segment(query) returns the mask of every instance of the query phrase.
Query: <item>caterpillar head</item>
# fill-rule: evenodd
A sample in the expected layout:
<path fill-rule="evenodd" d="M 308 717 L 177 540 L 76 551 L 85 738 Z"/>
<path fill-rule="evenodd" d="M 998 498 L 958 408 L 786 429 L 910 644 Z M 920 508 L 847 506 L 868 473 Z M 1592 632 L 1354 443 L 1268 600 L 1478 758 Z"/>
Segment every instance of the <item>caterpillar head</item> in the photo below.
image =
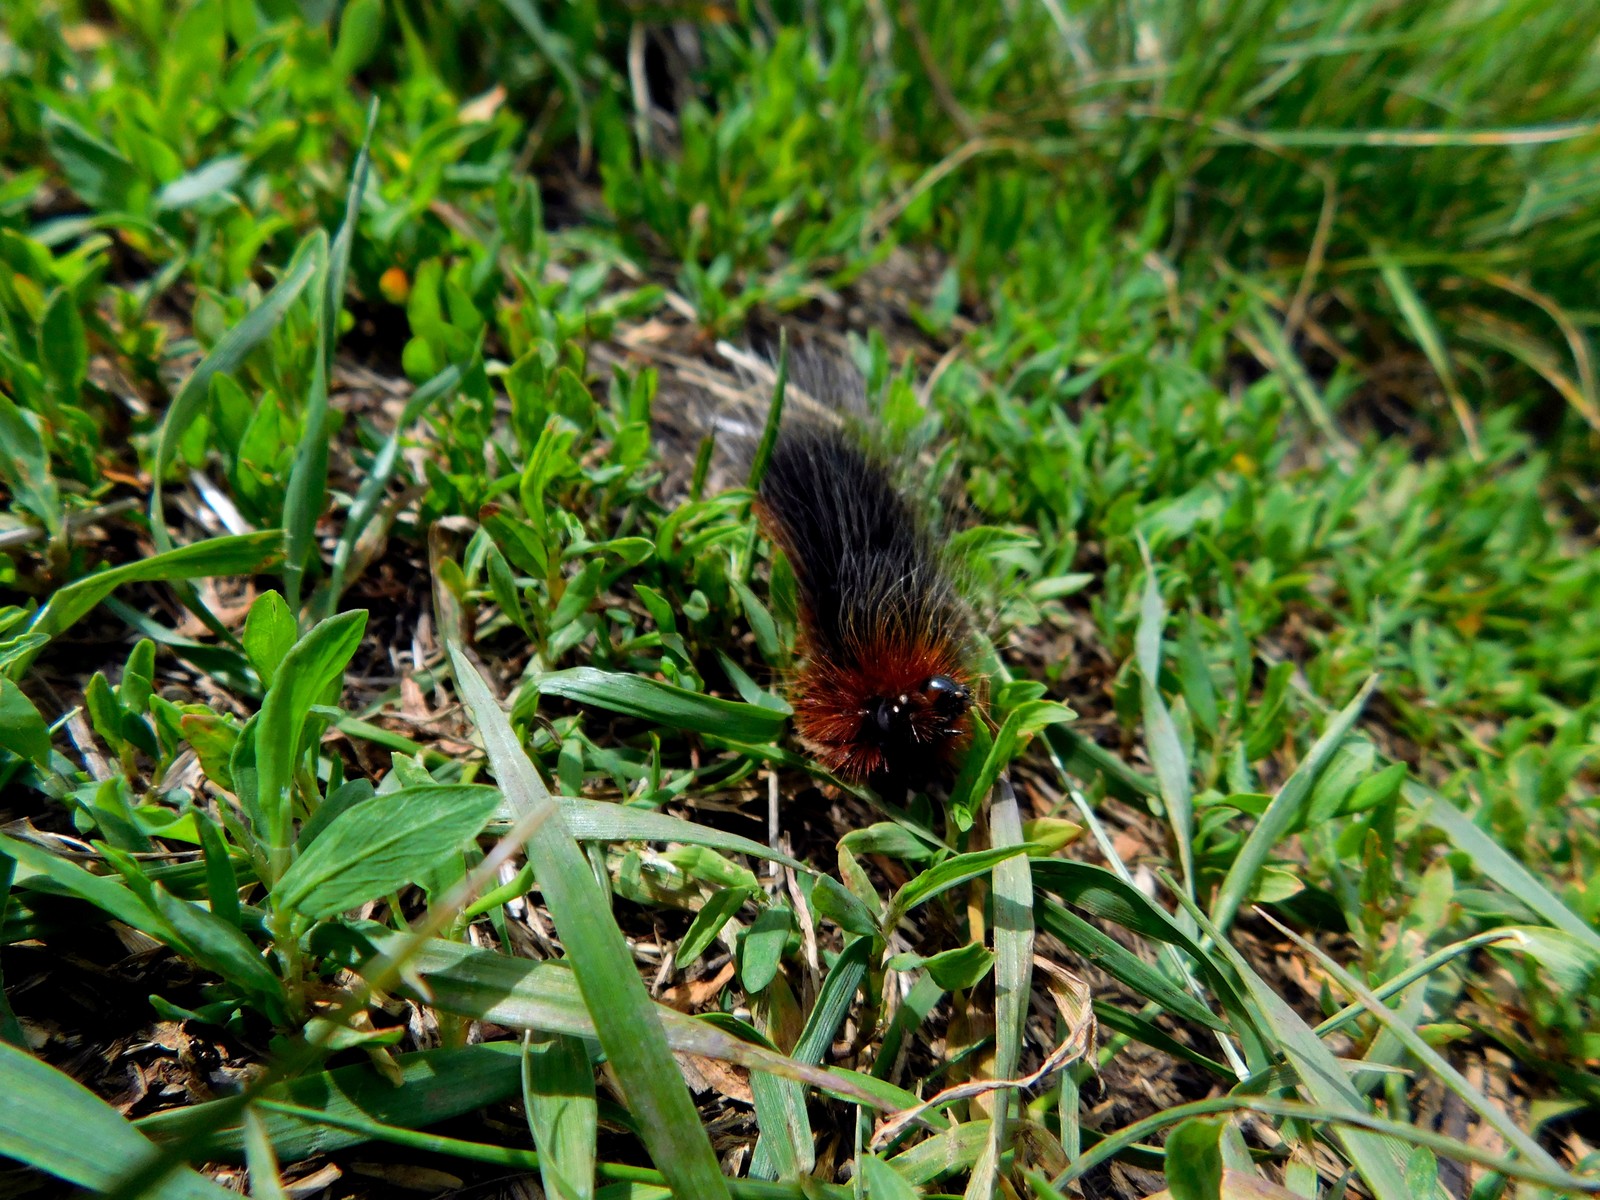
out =
<path fill-rule="evenodd" d="M 932 749 L 966 733 L 966 718 L 972 703 L 971 691 L 967 686 L 949 675 L 933 674 L 914 687 L 896 695 L 870 698 L 865 712 L 870 721 L 863 723 L 863 738 L 881 746 L 887 755 L 899 750 L 913 751 L 918 747 Z"/>

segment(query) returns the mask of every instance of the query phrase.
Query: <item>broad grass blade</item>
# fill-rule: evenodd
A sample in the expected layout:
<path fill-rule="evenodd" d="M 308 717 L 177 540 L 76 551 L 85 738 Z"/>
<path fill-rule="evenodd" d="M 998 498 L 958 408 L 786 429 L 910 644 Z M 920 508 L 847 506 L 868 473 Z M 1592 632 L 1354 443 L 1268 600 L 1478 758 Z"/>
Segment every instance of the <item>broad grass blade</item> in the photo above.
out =
<path fill-rule="evenodd" d="M 1193 843 L 1194 821 L 1189 765 L 1172 717 L 1159 690 L 1162 635 L 1166 614 L 1154 571 L 1146 554 L 1146 578 L 1136 639 L 1136 653 L 1140 677 L 1142 706 L 1147 745 L 1177 847 L 1183 879 L 1193 895 L 1194 881 Z"/>
<path fill-rule="evenodd" d="M 779 1119 L 771 1126 L 763 1115 L 761 1123 L 763 1131 L 751 1160 L 751 1176 L 789 1178 L 811 1172 L 816 1162 L 803 1089 L 797 1081 L 765 1074 L 752 1077 L 752 1090 L 756 1091 L 758 1115 L 764 1107 Z M 866 976 L 873 938 L 855 937 L 845 946 L 826 978 L 794 1048 L 792 1059 L 805 1064 L 819 1064 L 845 1020 L 855 995 Z M 768 1135 L 771 1129 L 782 1130 L 781 1134 Z"/>
<path fill-rule="evenodd" d="M 559 1036 L 543 1044 L 525 1041 L 522 1062 L 522 1090 L 528 1124 L 541 1160 L 539 1169 L 546 1194 L 553 1200 L 589 1200 L 593 1199 L 598 1118 L 592 1065 L 583 1041 L 569 1036 Z"/>
<path fill-rule="evenodd" d="M 1033 909 L 1033 878 L 1027 858 L 1010 857 L 995 865 L 992 878 L 995 967 L 995 1027 L 994 1078 L 1015 1078 L 1021 1055 L 1029 1003 L 1035 931 Z M 965 1200 L 987 1200 L 994 1195 L 999 1181 L 1000 1162 L 1009 1142 L 1007 1114 L 1011 1095 L 1003 1090 L 993 1098 L 990 1133 L 971 1175 Z M 1024 846 L 1020 810 L 1008 775 L 1000 777 L 992 795 L 989 820 L 994 850 Z"/>
<path fill-rule="evenodd" d="M 498 790 L 480 785 L 423 785 L 373 797 L 338 815 L 279 880 L 273 894 L 276 903 L 316 918 L 325 918 L 358 906 L 418 880 L 445 855 L 460 849 L 481 831 L 500 802 Z"/>
<path fill-rule="evenodd" d="M 557 696 L 647 720 L 669 727 L 718 735 L 735 741 L 762 743 L 780 735 L 787 717 L 765 707 L 713 697 L 640 676 L 579 667 L 541 677 L 536 684 L 540 694 Z"/>
<path fill-rule="evenodd" d="M 291 820 L 294 768 L 304 747 L 304 732 L 313 706 L 326 701 L 328 693 L 342 681 L 345 670 L 364 633 L 367 617 L 365 610 L 335 616 L 314 626 L 282 659 L 255 723 L 257 801 L 272 878 L 266 882 L 273 886 L 289 867 L 292 851 Z"/>
<path fill-rule="evenodd" d="M 448 645 L 457 684 L 482 736 L 491 766 L 518 819 L 542 809 L 549 813 L 528 841 L 528 856 L 600 1040 L 639 1124 L 640 1134 L 655 1163 L 677 1194 L 710 1200 L 728 1196 L 725 1180 L 624 938 L 585 857 L 567 829 L 557 807 L 481 675 L 453 642 Z"/>
<path fill-rule="evenodd" d="M 354 1117 L 402 1128 L 422 1128 L 516 1095 L 521 1083 L 520 1046 L 511 1042 L 495 1042 L 461 1048 L 428 1050 L 397 1056 L 402 1081 L 398 1087 L 370 1065 L 358 1064 L 272 1084 L 255 1100 L 280 1163 L 290 1163 L 365 1141 L 363 1135 L 272 1110 L 271 1103 L 282 1102 L 320 1111 L 338 1119 Z M 224 1099 L 168 1110 L 137 1121 L 138 1130 L 159 1141 L 171 1141 L 209 1130 L 197 1149 L 212 1157 L 237 1160 L 244 1152 L 244 1133 L 237 1106 Z"/>
<path fill-rule="evenodd" d="M 101 1190 L 111 1188 L 158 1153 L 150 1141 L 111 1107 L 76 1081 L 15 1047 L 0 1041 L 0 1077 L 6 1082 L 0 1090 L 0 1154 L 80 1187 Z M 185 1166 L 143 1193 L 164 1200 L 218 1200 L 235 1195 Z"/>

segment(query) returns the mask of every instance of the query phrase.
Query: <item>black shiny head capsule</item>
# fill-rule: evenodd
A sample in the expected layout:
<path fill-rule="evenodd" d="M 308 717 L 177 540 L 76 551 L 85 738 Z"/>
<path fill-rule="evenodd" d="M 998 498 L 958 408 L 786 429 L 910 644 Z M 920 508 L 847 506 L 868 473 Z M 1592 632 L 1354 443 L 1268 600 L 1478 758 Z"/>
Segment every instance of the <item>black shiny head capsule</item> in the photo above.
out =
<path fill-rule="evenodd" d="M 946 719 L 955 719 L 965 715 L 971 705 L 971 692 L 968 687 L 946 675 L 933 675 L 923 682 L 920 690 L 931 703 L 935 712 Z"/>
<path fill-rule="evenodd" d="M 927 678 L 911 690 L 896 695 L 871 697 L 862 709 L 861 738 L 892 757 L 924 754 L 947 739 L 963 732 L 962 726 L 972 702 L 970 689 L 950 676 L 937 674 Z"/>

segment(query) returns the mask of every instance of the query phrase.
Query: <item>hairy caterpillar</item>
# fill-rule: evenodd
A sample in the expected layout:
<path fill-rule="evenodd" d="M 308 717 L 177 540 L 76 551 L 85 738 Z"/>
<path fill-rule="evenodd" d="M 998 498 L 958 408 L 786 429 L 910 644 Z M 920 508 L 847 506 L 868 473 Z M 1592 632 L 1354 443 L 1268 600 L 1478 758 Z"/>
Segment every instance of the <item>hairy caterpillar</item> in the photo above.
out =
<path fill-rule="evenodd" d="M 898 486 L 889 460 L 846 427 L 786 414 L 757 492 L 756 512 L 768 536 L 788 557 L 797 580 L 802 664 L 790 687 L 797 733 L 809 752 L 840 778 L 886 790 L 923 786 L 949 776 L 956 755 L 970 737 L 974 705 L 970 617 L 933 534 L 916 504 Z"/>

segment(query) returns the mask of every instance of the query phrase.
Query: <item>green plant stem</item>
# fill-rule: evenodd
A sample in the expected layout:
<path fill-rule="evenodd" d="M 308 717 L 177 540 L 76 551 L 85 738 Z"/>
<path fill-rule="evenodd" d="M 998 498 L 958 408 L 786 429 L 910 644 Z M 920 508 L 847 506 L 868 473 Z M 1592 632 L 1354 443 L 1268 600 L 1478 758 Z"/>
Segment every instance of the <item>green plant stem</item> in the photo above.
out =
<path fill-rule="evenodd" d="M 1249 1096 L 1224 1096 L 1177 1106 L 1124 1127 L 1091 1148 L 1051 1182 L 1056 1189 L 1084 1175 L 1144 1138 L 1193 1117 L 1244 1110 L 1278 1118 L 1326 1122 L 1369 1130 L 1414 1145 L 1425 1147 L 1444 1157 L 1487 1167 L 1506 1176 L 1585 1195 L 1600 1194 L 1600 1180 L 1546 1170 L 1521 1159 L 1500 1157 L 1476 1147 L 1418 1127 L 1363 1114 L 1337 1112 L 1302 1103 Z"/>
<path fill-rule="evenodd" d="M 361 1134 L 378 1141 L 489 1164 L 531 1170 L 539 1169 L 540 1159 L 538 1152 L 470 1141 L 391 1126 L 354 1117 L 339 1116 L 282 1101 L 258 1100 L 259 1107 L 312 1122 Z M 736 1200 L 810 1200 L 815 1197 L 843 1200 L 851 1195 L 850 1188 L 813 1181 L 788 1183 L 750 1180 L 728 1180 L 729 1191 Z M 620 1164 L 596 1163 L 596 1178 L 613 1182 L 633 1182 L 665 1186 L 665 1177 L 656 1170 Z"/>

